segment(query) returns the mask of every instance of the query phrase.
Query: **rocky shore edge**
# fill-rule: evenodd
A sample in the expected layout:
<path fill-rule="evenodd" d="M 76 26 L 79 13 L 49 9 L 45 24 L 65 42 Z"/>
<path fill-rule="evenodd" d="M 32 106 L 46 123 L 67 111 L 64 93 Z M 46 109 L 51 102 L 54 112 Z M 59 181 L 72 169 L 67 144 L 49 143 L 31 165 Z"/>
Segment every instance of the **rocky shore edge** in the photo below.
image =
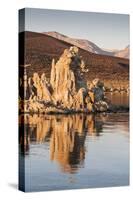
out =
<path fill-rule="evenodd" d="M 48 106 L 44 105 L 41 101 L 41 103 L 45 109 L 42 112 L 40 109 L 36 110 L 25 111 L 23 110 L 19 110 L 19 114 L 25 114 L 23 113 L 28 114 L 49 114 L 47 115 L 52 114 L 56 115 L 59 114 L 65 114 L 63 115 L 70 114 L 76 114 L 80 113 L 89 114 L 106 113 L 128 113 L 130 111 L 129 106 L 125 105 L 111 105 L 111 103 L 107 110 L 99 111 L 101 110 L 96 110 L 90 111 L 86 109 L 83 110 L 79 109 L 80 110 L 70 109 L 58 108 L 55 106 L 50 106 L 50 105 Z M 28 103 L 27 101 L 25 105 Z"/>

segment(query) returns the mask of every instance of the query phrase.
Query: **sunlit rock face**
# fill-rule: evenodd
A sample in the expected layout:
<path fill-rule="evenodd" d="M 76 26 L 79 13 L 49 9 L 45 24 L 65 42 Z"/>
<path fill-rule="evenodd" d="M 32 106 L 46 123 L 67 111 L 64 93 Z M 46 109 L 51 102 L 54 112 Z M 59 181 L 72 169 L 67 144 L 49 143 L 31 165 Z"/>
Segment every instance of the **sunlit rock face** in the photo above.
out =
<path fill-rule="evenodd" d="M 65 49 L 59 60 L 58 60 L 56 64 L 55 64 L 53 59 L 52 63 L 51 76 L 50 81 L 53 91 L 53 95 L 54 103 L 62 105 L 65 108 L 76 108 L 76 104 L 75 100 L 77 100 L 78 96 L 76 96 L 78 92 L 82 85 L 85 87 L 85 83 L 81 76 L 81 72 L 83 68 L 84 70 L 83 62 L 78 54 L 78 48 L 76 47 L 72 47 L 69 49 Z"/>
<path fill-rule="evenodd" d="M 47 79 L 44 73 L 40 76 L 35 72 L 32 77 L 27 78 L 25 75 L 24 80 L 24 91 L 28 94 L 24 99 L 20 97 L 20 111 L 25 112 L 32 112 L 47 113 L 52 112 L 56 113 L 77 112 L 88 112 L 105 111 L 108 109 L 108 105 L 105 99 L 104 94 L 104 84 L 98 79 L 94 79 L 88 87 L 87 84 L 84 80 L 82 74 L 87 72 L 84 62 L 80 56 L 78 48 L 73 46 L 69 49 L 65 49 L 63 53 L 59 59 L 56 63 L 54 59 L 52 60 L 51 75 L 50 80 Z M 23 82 L 21 79 L 21 85 Z"/>

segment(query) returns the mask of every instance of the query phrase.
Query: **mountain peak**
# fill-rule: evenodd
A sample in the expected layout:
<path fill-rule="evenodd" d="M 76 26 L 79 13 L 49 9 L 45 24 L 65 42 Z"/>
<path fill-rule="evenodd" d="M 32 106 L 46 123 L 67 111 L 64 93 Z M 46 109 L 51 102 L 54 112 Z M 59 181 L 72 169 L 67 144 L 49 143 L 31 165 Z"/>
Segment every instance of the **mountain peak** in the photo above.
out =
<path fill-rule="evenodd" d="M 119 51 L 118 51 L 113 55 L 119 57 L 128 58 L 129 60 L 130 49 L 130 45 L 127 46 L 123 49 Z"/>

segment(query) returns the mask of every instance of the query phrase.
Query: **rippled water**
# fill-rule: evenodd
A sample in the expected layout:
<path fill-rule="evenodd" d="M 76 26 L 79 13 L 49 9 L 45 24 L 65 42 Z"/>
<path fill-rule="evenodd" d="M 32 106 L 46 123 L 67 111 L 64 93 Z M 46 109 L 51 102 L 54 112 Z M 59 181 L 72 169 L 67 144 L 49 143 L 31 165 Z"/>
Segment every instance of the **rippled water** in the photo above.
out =
<path fill-rule="evenodd" d="M 21 153 L 20 165 L 24 157 L 25 159 L 25 191 L 35 191 L 56 190 L 63 189 L 86 188 L 98 187 L 119 186 L 124 186 L 129 184 L 129 117 L 128 113 L 117 113 L 113 114 L 108 114 L 86 115 L 82 114 L 72 115 L 20 115 L 20 155 Z M 22 175 L 21 170 L 23 166 L 21 164 L 20 175 Z M 22 126 L 25 121 L 25 128 Z"/>

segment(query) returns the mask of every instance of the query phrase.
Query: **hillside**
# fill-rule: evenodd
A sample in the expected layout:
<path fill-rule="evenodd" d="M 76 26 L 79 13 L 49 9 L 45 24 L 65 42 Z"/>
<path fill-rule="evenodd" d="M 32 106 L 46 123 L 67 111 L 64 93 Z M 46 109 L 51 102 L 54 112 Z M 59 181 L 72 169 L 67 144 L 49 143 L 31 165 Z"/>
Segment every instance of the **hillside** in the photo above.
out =
<path fill-rule="evenodd" d="M 54 32 L 46 32 L 42 33 L 53 37 L 60 40 L 70 43 L 72 45 L 74 45 L 87 51 L 98 54 L 109 55 L 113 55 L 113 53 L 111 52 L 105 51 L 100 48 L 95 44 L 93 42 L 83 39 L 78 39 L 69 37 L 60 33 L 56 32 L 52 31 Z"/>
<path fill-rule="evenodd" d="M 48 35 L 39 33 L 31 32 L 23 32 L 19 34 L 19 42 L 22 43 L 24 35 L 25 35 L 25 63 L 27 64 L 31 64 L 31 65 L 27 70 L 28 76 L 31 76 L 34 72 L 38 72 L 40 74 L 44 72 L 48 78 L 50 77 L 50 73 L 52 58 L 53 60 L 54 57 L 56 62 L 63 52 L 65 48 L 69 48 L 71 45 L 70 43 L 57 39 Z M 94 78 L 98 78 L 102 79 L 107 87 L 116 87 L 114 88 L 122 87 L 127 88 L 129 83 L 129 60 L 127 59 L 115 57 L 104 55 L 100 55 L 92 53 L 82 49 L 80 49 L 79 52 L 85 62 L 86 66 L 87 69 L 88 67 L 88 72 L 83 74 L 85 80 L 90 81 L 94 79 Z M 22 60 L 20 58 L 20 64 L 22 64 Z"/>

